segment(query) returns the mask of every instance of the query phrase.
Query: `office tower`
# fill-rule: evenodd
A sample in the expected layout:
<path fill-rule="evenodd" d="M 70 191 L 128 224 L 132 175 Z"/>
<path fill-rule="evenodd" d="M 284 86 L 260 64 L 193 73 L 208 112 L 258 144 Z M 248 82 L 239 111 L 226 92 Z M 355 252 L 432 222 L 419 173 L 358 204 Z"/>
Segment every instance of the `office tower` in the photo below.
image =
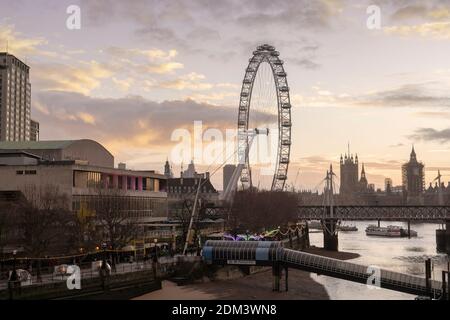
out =
<path fill-rule="evenodd" d="M 24 63 L 11 54 L 4 52 L 0 54 L 0 141 L 30 141 L 30 129 L 31 95 L 31 88 L 29 74 L 30 68 Z"/>

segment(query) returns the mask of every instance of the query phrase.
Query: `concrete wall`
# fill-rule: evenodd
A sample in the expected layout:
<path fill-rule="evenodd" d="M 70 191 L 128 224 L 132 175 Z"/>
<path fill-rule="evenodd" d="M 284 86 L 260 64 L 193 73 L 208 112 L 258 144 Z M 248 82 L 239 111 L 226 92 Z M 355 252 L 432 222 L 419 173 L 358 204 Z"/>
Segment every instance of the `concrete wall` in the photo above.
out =
<path fill-rule="evenodd" d="M 65 194 L 70 198 L 72 194 L 72 173 L 71 166 L 51 165 L 49 166 L 0 166 L 0 174 L 1 178 L 0 185 L 0 191 L 25 191 L 27 187 L 34 186 L 38 189 L 40 188 L 44 189 L 47 185 L 56 186 L 59 188 L 59 192 Z M 35 171 L 37 174 L 25 174 L 26 171 Z M 18 171 L 23 171 L 24 174 L 17 174 Z"/>

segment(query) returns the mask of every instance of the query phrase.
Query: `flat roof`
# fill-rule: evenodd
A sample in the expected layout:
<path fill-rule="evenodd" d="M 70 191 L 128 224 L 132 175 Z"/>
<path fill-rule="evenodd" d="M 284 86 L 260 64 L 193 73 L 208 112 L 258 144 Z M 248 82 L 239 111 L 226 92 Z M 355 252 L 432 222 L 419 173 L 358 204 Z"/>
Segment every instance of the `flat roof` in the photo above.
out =
<path fill-rule="evenodd" d="M 4 156 L 19 155 L 25 156 L 37 159 L 41 159 L 41 157 L 37 155 L 27 152 L 20 150 L 1 150 L 0 148 L 0 156 Z"/>
<path fill-rule="evenodd" d="M 0 141 L 0 149 L 14 150 L 27 149 L 36 149 L 34 150 L 43 149 L 41 150 L 50 149 L 64 149 L 72 144 L 78 140 L 49 140 L 47 141 Z"/>

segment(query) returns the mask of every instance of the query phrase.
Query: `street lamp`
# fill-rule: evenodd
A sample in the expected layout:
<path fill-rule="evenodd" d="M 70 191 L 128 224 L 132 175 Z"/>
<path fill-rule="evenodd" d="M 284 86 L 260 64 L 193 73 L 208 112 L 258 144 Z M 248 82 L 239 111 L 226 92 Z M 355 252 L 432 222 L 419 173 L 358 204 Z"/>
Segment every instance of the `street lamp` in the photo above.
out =
<path fill-rule="evenodd" d="M 106 255 L 107 244 L 106 243 L 102 243 L 103 257 L 102 266 L 100 267 L 104 270 L 108 269 L 107 268 Z"/>
<path fill-rule="evenodd" d="M 158 240 L 156 237 L 154 240 L 154 248 L 155 246 L 154 255 L 154 259 L 156 263 L 158 260 L 158 248 L 157 246 Z"/>

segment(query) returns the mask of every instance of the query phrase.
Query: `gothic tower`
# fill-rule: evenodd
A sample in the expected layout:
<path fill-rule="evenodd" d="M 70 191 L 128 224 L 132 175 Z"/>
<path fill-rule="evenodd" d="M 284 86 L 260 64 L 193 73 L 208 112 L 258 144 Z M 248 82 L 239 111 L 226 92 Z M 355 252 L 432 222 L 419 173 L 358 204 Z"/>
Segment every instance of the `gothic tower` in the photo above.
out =
<path fill-rule="evenodd" d="M 359 165 L 357 153 L 354 158 L 350 152 L 350 148 L 348 148 L 348 154 L 346 153 L 344 157 L 341 154 L 340 161 L 340 191 L 339 191 L 341 195 L 351 195 L 358 191 L 358 177 Z"/>

